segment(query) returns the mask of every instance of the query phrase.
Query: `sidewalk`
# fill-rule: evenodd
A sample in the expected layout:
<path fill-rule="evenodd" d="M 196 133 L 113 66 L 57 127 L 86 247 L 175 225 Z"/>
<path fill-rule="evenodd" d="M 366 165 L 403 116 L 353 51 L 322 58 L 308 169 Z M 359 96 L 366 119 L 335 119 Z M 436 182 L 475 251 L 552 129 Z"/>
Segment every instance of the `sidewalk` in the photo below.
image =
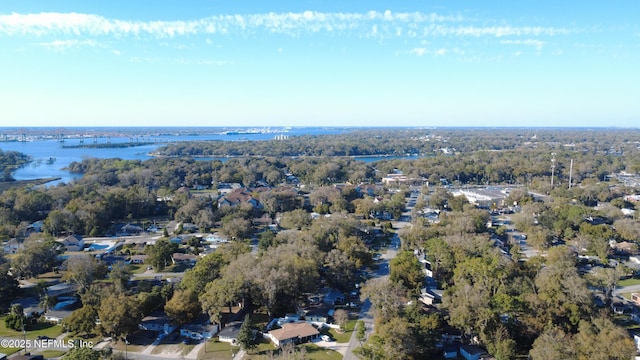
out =
<path fill-rule="evenodd" d="M 162 338 L 161 337 L 157 337 L 155 341 L 141 352 L 141 354 L 151 354 L 154 349 L 159 345 L 162 340 Z"/>
<path fill-rule="evenodd" d="M 244 350 L 239 350 L 238 353 L 236 353 L 233 359 L 234 360 L 242 360 L 244 357 L 246 353 Z"/>
<path fill-rule="evenodd" d="M 183 357 L 186 359 L 197 359 L 200 351 L 205 345 L 205 343 L 207 340 L 205 338 L 205 340 L 201 342 L 197 345 L 185 356 Z"/>

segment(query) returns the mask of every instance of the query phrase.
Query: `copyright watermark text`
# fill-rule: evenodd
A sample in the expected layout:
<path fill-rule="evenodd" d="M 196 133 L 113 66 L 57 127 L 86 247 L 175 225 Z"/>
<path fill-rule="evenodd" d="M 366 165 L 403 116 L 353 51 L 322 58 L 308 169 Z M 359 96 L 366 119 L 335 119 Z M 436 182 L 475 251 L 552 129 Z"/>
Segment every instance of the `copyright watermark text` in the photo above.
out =
<path fill-rule="evenodd" d="M 93 348 L 94 345 L 92 341 L 74 340 L 41 339 L 37 340 L 23 339 L 0 339 L 0 348 L 23 348 L 32 349 L 36 348 L 49 349 L 70 349 L 79 347 L 84 348 Z"/>

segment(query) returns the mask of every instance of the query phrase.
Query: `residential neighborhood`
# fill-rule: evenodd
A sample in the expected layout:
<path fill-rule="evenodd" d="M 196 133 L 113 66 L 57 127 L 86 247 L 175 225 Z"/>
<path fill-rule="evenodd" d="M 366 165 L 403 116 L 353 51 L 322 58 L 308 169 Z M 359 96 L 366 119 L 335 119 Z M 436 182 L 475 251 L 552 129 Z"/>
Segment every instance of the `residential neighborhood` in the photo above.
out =
<path fill-rule="evenodd" d="M 92 193 L 107 209 L 111 201 L 122 216 L 99 223 L 89 200 L 74 213 L 68 204 L 62 211 L 38 202 L 47 212 L 35 212 L 14 236 L 2 241 L 3 307 L 1 338 L 25 344 L 3 350 L 11 360 L 17 356 L 65 357 L 72 353 L 64 341 L 85 341 L 103 357 L 215 359 L 247 359 L 324 354 L 321 358 L 363 358 L 507 359 L 528 354 L 537 359 L 551 340 L 569 343 L 577 354 L 603 335 L 622 354 L 638 352 L 636 326 L 640 324 L 639 225 L 634 211 L 637 191 L 614 182 L 582 182 L 565 198 L 568 189 L 550 188 L 548 195 L 508 181 L 489 185 L 460 183 L 457 177 L 441 181 L 407 168 L 363 165 L 347 158 L 339 168 L 331 162 L 312 164 L 330 176 L 304 178 L 302 169 L 309 169 L 306 158 L 286 165 L 277 160 L 231 160 L 207 171 L 226 181 L 171 182 L 177 187 L 173 192 L 151 186 L 129 193 L 116 187 Z M 77 185 L 64 185 L 57 188 L 27 188 L 1 194 L 0 203 L 24 196 L 23 202 Z M 244 174 L 241 182 L 231 181 L 229 173 L 253 162 L 269 170 Z M 118 159 L 93 162 L 95 173 L 109 172 Z M 177 159 L 173 171 L 211 165 Z M 151 163 L 131 163 L 120 177 L 133 176 Z M 348 171 L 371 172 L 371 180 L 351 181 Z M 44 345 L 34 339 L 45 336 L 53 341 Z M 440 154 L 447 162 L 454 154 Z"/>

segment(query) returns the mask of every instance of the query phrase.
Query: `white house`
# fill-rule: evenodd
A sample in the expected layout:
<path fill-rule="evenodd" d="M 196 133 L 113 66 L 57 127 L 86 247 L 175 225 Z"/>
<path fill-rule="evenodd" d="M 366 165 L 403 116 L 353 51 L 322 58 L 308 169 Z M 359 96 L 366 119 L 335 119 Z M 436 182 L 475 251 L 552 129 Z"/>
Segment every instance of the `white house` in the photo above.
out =
<path fill-rule="evenodd" d="M 278 347 L 288 343 L 302 343 L 311 341 L 317 338 L 320 333 L 315 327 L 306 322 L 296 322 L 292 323 L 286 323 L 282 325 L 282 328 L 270 331 L 269 330 L 268 336 L 273 342 Z"/>
<path fill-rule="evenodd" d="M 435 294 L 431 293 L 428 289 L 422 287 L 420 295 L 419 300 L 420 301 L 426 305 L 433 305 L 439 301 L 439 297 Z"/>
<path fill-rule="evenodd" d="M 73 312 L 74 311 L 64 310 L 48 310 L 44 315 L 45 320 L 49 322 L 53 322 L 54 323 L 59 324 L 65 319 L 69 317 Z"/>
<path fill-rule="evenodd" d="M 83 251 L 84 245 L 84 239 L 77 235 L 71 235 L 61 240 L 56 240 L 60 243 L 64 246 L 65 246 L 66 251 L 72 252 Z"/>
<path fill-rule="evenodd" d="M 164 334 L 169 334 L 175 330 L 176 326 L 172 325 L 168 316 L 162 313 L 162 314 L 151 315 L 144 317 L 138 325 L 139 328 L 143 330 L 158 332 Z"/>

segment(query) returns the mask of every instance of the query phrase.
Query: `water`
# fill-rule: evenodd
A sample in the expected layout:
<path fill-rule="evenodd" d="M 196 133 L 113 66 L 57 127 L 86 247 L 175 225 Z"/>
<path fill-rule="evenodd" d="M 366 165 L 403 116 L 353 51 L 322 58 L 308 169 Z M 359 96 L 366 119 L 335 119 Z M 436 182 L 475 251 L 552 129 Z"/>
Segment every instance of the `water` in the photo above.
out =
<path fill-rule="evenodd" d="M 347 128 L 314 128 L 310 127 L 296 128 L 253 129 L 243 128 L 162 128 L 156 129 L 132 127 L 130 128 L 68 128 L 64 129 L 48 128 L 0 128 L 0 140 L 21 140 L 24 133 L 27 141 L 0 141 L 0 148 L 4 151 L 17 151 L 30 156 L 33 162 L 15 171 L 13 175 L 16 180 L 24 180 L 44 178 L 60 178 L 60 180 L 48 183 L 52 185 L 61 182 L 67 183 L 83 175 L 62 170 L 74 161 L 78 162 L 85 158 L 119 158 L 125 160 L 146 160 L 151 158 L 150 153 L 167 143 L 178 142 L 219 140 L 224 141 L 245 141 L 273 139 L 277 135 L 297 136 L 306 135 L 336 134 L 347 132 Z M 130 142 L 153 143 L 134 147 L 112 148 L 69 148 L 62 145 L 70 146 L 94 143 L 126 143 Z M 64 143 L 57 141 L 60 134 L 64 134 Z M 81 141 L 79 135 L 85 136 Z"/>
<path fill-rule="evenodd" d="M 121 148 L 63 148 L 61 143 L 55 140 L 41 140 L 39 141 L 17 142 L 4 142 L 0 143 L 0 148 L 4 151 L 17 151 L 31 156 L 33 162 L 15 171 L 13 175 L 16 180 L 22 180 L 42 178 L 61 178 L 60 182 L 68 182 L 83 175 L 77 174 L 62 170 L 74 161 L 80 161 L 84 158 L 117 158 L 129 160 L 137 159 L 142 160 L 150 159 L 149 153 L 162 145 L 146 145 L 137 147 Z M 64 143 L 71 146 L 73 143 L 69 141 Z M 79 140 L 77 140 L 76 144 L 79 144 Z"/>
<path fill-rule="evenodd" d="M 19 129 L 15 128 L 0 128 L 0 140 L 4 140 L 6 134 L 8 139 L 18 139 L 25 133 L 28 141 L 0 141 L 0 148 L 4 151 L 17 151 L 30 156 L 33 162 L 15 171 L 13 175 L 16 180 L 24 180 L 44 178 L 60 178 L 60 180 L 48 183 L 52 185 L 61 182 L 67 183 L 83 175 L 62 170 L 73 162 L 78 162 L 85 158 L 119 158 L 125 160 L 147 160 L 151 158 L 149 154 L 168 143 L 177 142 L 222 140 L 220 141 L 249 141 L 273 139 L 277 135 L 284 135 L 288 136 L 338 134 L 348 132 L 351 128 L 316 128 L 312 127 L 263 129 L 195 128 L 167 128 L 155 129 L 134 127 L 130 128 L 68 128 L 64 129 L 44 128 Z M 127 143 L 131 142 L 154 143 L 134 147 L 112 148 L 71 148 L 62 146 L 82 145 L 81 140 L 84 144 L 99 143 Z M 356 159 L 366 162 L 371 162 L 383 159 L 391 159 L 388 157 L 360 157 Z M 65 133 L 64 143 L 58 141 L 56 132 Z M 70 134 L 83 134 L 87 136 L 83 140 Z M 202 160 L 221 159 L 225 158 L 202 158 Z"/>

